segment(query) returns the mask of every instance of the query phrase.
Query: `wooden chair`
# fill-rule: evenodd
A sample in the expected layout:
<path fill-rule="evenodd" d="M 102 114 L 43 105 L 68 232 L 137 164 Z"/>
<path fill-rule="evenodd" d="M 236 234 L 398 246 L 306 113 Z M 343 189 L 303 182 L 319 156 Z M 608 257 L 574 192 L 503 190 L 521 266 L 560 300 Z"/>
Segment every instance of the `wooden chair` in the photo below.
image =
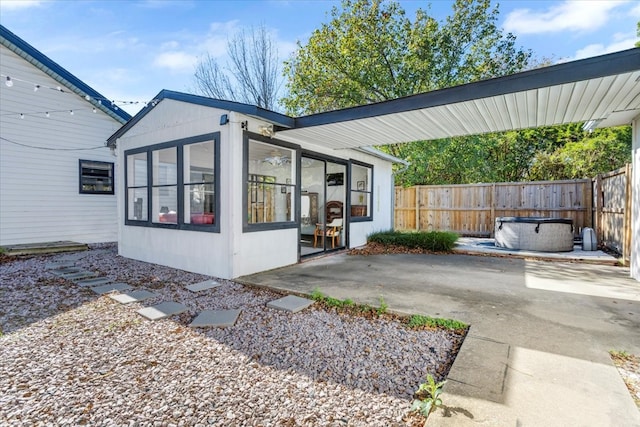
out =
<path fill-rule="evenodd" d="M 323 238 L 326 237 L 331 239 L 332 244 L 332 248 L 336 248 L 336 242 L 339 242 L 340 237 L 343 224 L 343 218 L 337 218 L 325 225 L 321 223 L 316 223 L 316 228 L 314 232 L 314 249 L 317 245 L 317 242 L 319 237 Z"/>

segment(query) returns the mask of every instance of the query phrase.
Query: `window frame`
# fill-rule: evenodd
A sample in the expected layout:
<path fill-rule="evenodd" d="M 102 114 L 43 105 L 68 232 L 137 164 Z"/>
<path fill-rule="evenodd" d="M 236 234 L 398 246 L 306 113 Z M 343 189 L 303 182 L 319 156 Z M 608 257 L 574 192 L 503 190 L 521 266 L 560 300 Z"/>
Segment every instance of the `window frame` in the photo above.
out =
<path fill-rule="evenodd" d="M 115 164 L 111 162 L 100 161 L 84 159 L 79 159 L 79 194 L 115 195 Z M 83 190 L 83 177 L 85 176 L 83 173 L 83 163 L 91 163 L 104 165 L 108 165 L 109 167 L 111 182 L 111 190 L 104 191 L 90 190 Z"/>
<path fill-rule="evenodd" d="M 283 141 L 265 137 L 259 134 L 247 131 L 243 131 L 243 162 L 242 166 L 243 194 L 242 203 L 243 215 L 243 232 L 256 232 L 272 230 L 292 229 L 299 227 L 298 219 L 300 214 L 300 208 L 299 204 L 300 196 L 300 174 L 299 169 L 301 154 L 300 146 Z M 248 196 L 249 192 L 249 144 L 250 140 L 262 143 L 293 150 L 296 161 L 294 169 L 295 175 L 295 183 L 287 184 L 294 189 L 290 194 L 292 199 L 295 200 L 291 221 L 249 223 L 246 213 L 248 212 L 249 204 Z M 283 183 L 275 183 L 277 189 Z"/>
<path fill-rule="evenodd" d="M 211 133 L 173 140 L 148 146 L 141 147 L 124 151 L 124 174 L 125 182 L 124 205 L 125 225 L 134 226 L 219 233 L 220 227 L 220 132 Z M 214 145 L 214 174 L 213 182 L 214 200 L 214 224 L 200 224 L 188 223 L 184 221 L 185 187 L 189 186 L 184 181 L 184 146 L 199 143 L 212 141 Z M 177 197 L 177 223 L 166 223 L 154 222 L 152 217 L 153 203 L 152 197 L 153 193 L 153 152 L 175 147 L 177 151 Z M 128 218 L 129 206 L 129 200 L 128 193 L 129 189 L 135 186 L 129 187 L 128 176 L 129 165 L 128 156 L 146 152 L 147 172 L 147 220 L 134 220 Z"/>
<path fill-rule="evenodd" d="M 374 191 L 374 165 L 351 159 L 349 161 L 349 198 L 348 196 L 349 204 L 348 208 L 349 220 L 351 222 L 366 222 L 373 221 Z M 352 188 L 353 165 L 370 169 L 370 177 L 371 177 L 368 190 L 363 191 L 356 188 Z M 353 205 L 353 201 L 351 200 L 353 192 L 368 194 L 369 198 L 367 216 L 351 216 L 351 206 Z"/>

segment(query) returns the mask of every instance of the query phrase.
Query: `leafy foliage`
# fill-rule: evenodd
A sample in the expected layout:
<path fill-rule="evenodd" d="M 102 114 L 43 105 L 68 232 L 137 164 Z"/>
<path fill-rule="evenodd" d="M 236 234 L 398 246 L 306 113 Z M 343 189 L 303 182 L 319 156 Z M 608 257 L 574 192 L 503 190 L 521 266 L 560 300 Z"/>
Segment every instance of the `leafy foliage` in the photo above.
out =
<path fill-rule="evenodd" d="M 497 26 L 498 7 L 491 8 L 491 0 L 456 0 L 451 15 L 443 22 L 439 22 L 422 9 L 418 9 L 414 19 L 409 19 L 399 3 L 377 0 L 343 0 L 341 8 L 334 7 L 331 12 L 331 21 L 313 32 L 307 44 L 300 44 L 290 60 L 285 63 L 284 72 L 288 79 L 288 95 L 282 100 L 288 113 L 298 115 L 314 113 L 382 101 L 515 72 L 525 68 L 532 53 L 515 48 L 515 37 L 510 33 L 505 35 Z"/>
<path fill-rule="evenodd" d="M 428 232 L 403 232 L 391 230 L 373 233 L 368 236 L 367 241 L 388 245 L 403 246 L 409 248 L 419 248 L 435 252 L 450 252 L 453 248 L 458 238 L 458 234 L 451 232 L 436 231 Z"/>
<path fill-rule="evenodd" d="M 581 123 L 460 138 L 454 138 L 397 145 L 391 150 L 388 146 L 382 149 L 411 162 L 411 166 L 396 175 L 396 184 L 407 186 L 415 185 L 462 184 L 484 182 L 503 182 L 589 178 L 618 168 L 631 161 L 631 128 L 627 126 L 595 130 L 591 133 L 583 132 Z"/>
<path fill-rule="evenodd" d="M 421 384 L 416 392 L 417 399 L 414 400 L 410 411 L 417 411 L 427 419 L 431 413 L 435 411 L 443 403 L 440 397 L 444 385 L 447 381 L 437 382 L 431 374 L 427 374 L 427 382 Z"/>

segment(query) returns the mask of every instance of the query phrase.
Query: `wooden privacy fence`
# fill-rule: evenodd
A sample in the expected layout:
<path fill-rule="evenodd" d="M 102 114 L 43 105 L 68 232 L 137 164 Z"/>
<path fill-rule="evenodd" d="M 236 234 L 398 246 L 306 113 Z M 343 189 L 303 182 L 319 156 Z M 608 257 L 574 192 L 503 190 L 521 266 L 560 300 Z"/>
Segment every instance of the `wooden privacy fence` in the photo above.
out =
<path fill-rule="evenodd" d="M 407 188 L 395 187 L 395 228 L 399 230 L 447 230 L 456 232 L 462 235 L 484 237 L 492 236 L 494 231 L 495 218 L 505 216 L 530 216 L 573 218 L 576 236 L 583 227 L 592 227 L 592 183 L 590 179 L 582 180 L 454 185 L 417 186 Z"/>
<path fill-rule="evenodd" d="M 625 262 L 629 262 L 631 243 L 631 163 L 624 167 L 605 174 L 598 175 L 593 181 L 594 226 L 599 242 L 621 254 Z"/>
<path fill-rule="evenodd" d="M 596 231 L 598 242 L 622 254 L 624 260 L 628 263 L 631 247 L 631 164 L 615 171 L 600 175 L 593 179 L 485 184 L 416 186 L 407 188 L 395 187 L 395 230 L 448 230 L 467 236 L 490 237 L 494 232 L 495 218 L 503 216 L 529 216 L 571 218 L 574 222 L 574 232 L 577 237 L 584 227 L 593 227 Z"/>

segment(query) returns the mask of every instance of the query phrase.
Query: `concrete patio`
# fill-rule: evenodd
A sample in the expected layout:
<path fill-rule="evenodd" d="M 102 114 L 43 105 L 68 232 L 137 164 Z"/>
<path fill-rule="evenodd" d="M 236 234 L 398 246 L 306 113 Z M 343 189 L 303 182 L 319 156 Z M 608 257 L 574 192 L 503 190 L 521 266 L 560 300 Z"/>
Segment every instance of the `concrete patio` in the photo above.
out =
<path fill-rule="evenodd" d="M 437 412 L 429 421 L 430 426 L 446 425 L 529 426 L 640 426 L 640 413 L 609 357 L 608 350 L 623 350 L 640 355 L 640 283 L 629 278 L 629 269 L 611 266 L 558 261 L 548 262 L 517 258 L 458 255 L 396 255 L 352 256 L 342 253 L 280 269 L 241 278 L 242 282 L 307 294 L 317 288 L 327 295 L 377 305 L 381 295 L 391 310 L 457 319 L 470 323 L 470 331 L 450 372 L 443 397 L 447 410 Z"/>

